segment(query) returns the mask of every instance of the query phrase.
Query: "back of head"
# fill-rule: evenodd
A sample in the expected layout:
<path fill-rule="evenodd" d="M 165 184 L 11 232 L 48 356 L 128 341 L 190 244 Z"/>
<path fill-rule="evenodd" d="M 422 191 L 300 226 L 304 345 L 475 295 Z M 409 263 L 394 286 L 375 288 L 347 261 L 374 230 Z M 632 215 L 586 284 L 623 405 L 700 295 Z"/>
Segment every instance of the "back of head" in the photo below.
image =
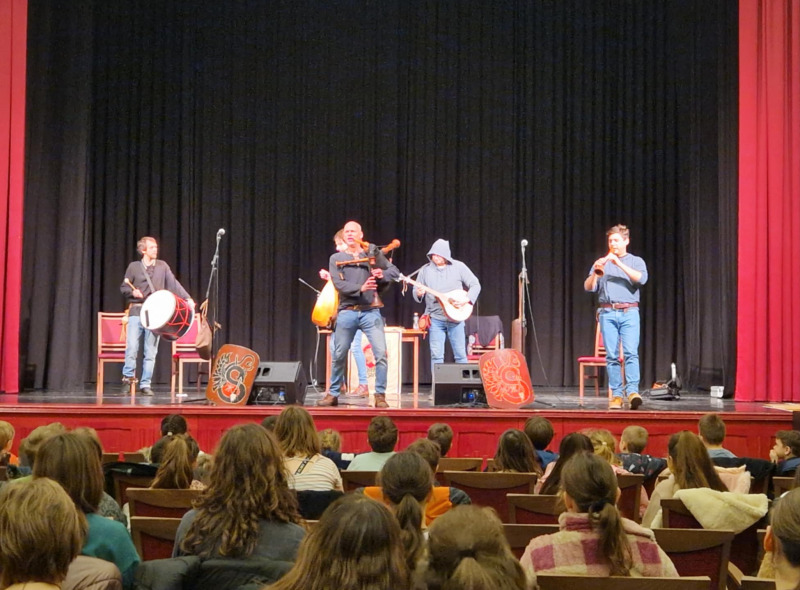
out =
<path fill-rule="evenodd" d="M 562 489 L 575 503 L 579 512 L 588 514 L 593 529 L 599 533 L 600 540 L 598 549 L 611 567 L 611 575 L 628 575 L 632 562 L 630 547 L 622 523 L 621 517 L 616 506 L 618 488 L 616 476 L 608 462 L 594 454 L 580 453 L 572 457 L 564 466 L 561 478 Z"/>
<path fill-rule="evenodd" d="M 289 488 L 280 447 L 272 434 L 257 424 L 248 423 L 232 427 L 223 434 L 214 455 L 214 465 L 206 488 L 196 502 L 198 513 L 180 547 L 187 553 L 205 558 L 218 554 L 223 557 L 245 557 L 252 553 L 258 538 L 258 521 L 299 522 L 296 496 Z"/>
<path fill-rule="evenodd" d="M 96 512 L 102 496 L 104 483 L 101 462 L 94 447 L 85 436 L 74 433 L 65 433 L 53 436 L 44 441 L 38 450 L 33 472 L 35 478 L 46 477 L 58 482 L 72 499 L 78 509 L 85 513 Z"/>
<path fill-rule="evenodd" d="M 535 453 L 530 440 L 523 431 L 515 429 L 508 429 L 500 436 L 494 460 L 495 469 L 499 471 L 530 472 L 540 474 L 542 473 L 541 467 L 535 457 Z"/>
<path fill-rule="evenodd" d="M 406 451 L 416 453 L 422 457 L 428 464 L 435 475 L 438 468 L 438 464 L 440 459 L 440 452 L 439 445 L 430 439 L 424 438 L 419 438 L 412 442 L 406 449 Z"/>
<path fill-rule="evenodd" d="M 318 433 L 320 441 L 321 449 L 325 451 L 341 452 L 341 434 L 337 431 L 329 428 L 323 430 Z"/>
<path fill-rule="evenodd" d="M 169 414 L 162 419 L 161 424 L 161 435 L 163 436 L 180 434 L 184 434 L 188 432 L 188 425 L 184 417 L 178 414 Z"/>
<path fill-rule="evenodd" d="M 591 441 L 584 433 L 574 432 L 565 436 L 561 441 L 559 448 L 559 456 L 550 474 L 540 490 L 540 494 L 549 495 L 556 494 L 560 491 L 561 485 L 561 473 L 567 461 L 576 454 L 581 453 L 593 453 L 594 449 Z"/>
<path fill-rule="evenodd" d="M 463 590 L 525 590 L 528 586 L 525 574 L 519 562 L 512 554 L 505 536 L 502 524 L 492 508 L 482 508 L 472 505 L 464 505 L 455 507 L 435 520 L 429 530 L 427 562 L 421 562 L 417 571 L 417 578 L 430 590 Z"/>
<path fill-rule="evenodd" d="M 393 451 L 397 442 L 398 436 L 398 429 L 392 420 L 387 416 L 375 416 L 370 422 L 367 433 L 370 446 L 375 453 L 387 453 Z"/>
<path fill-rule="evenodd" d="M 543 417 L 537 416 L 528 419 L 524 426 L 524 431 L 530 440 L 534 448 L 541 451 L 546 449 L 551 442 L 554 436 L 554 430 L 551 422 Z"/>
<path fill-rule="evenodd" d="M 770 517 L 770 523 L 774 541 L 773 550 L 776 557 L 780 556 L 788 562 L 793 568 L 800 568 L 800 487 L 792 490 L 774 502 Z"/>
<path fill-rule="evenodd" d="M 606 429 L 595 429 L 590 432 L 588 436 L 592 443 L 593 447 L 594 453 L 612 465 L 619 465 L 620 461 L 615 453 L 616 447 L 616 441 L 611 432 Z"/>
<path fill-rule="evenodd" d="M 8 423 L 10 422 L 0 420 L 0 452 L 4 450 L 14 438 L 15 434 L 15 430 L 12 424 Z"/>
<path fill-rule="evenodd" d="M 648 431 L 643 427 L 636 425 L 632 425 L 625 428 L 622 433 L 621 440 L 625 442 L 627 447 L 627 452 L 641 454 L 646 447 L 649 436 Z"/>
<path fill-rule="evenodd" d="M 152 488 L 171 489 L 188 489 L 191 485 L 194 474 L 194 466 L 199 454 L 199 448 L 196 442 L 191 436 L 185 434 L 173 435 L 165 446 L 163 455 L 159 468 L 151 485 Z"/>
<path fill-rule="evenodd" d="M 726 432 L 725 424 L 718 414 L 713 413 L 703 414 L 698 423 L 698 432 L 704 442 L 713 445 L 721 445 L 725 438 Z"/>
<path fill-rule="evenodd" d="M 312 456 L 321 452 L 321 446 L 313 419 L 309 412 L 300 406 L 289 405 L 281 412 L 276 423 L 274 432 L 278 439 L 285 455 L 289 457 L 303 457 Z"/>
<path fill-rule="evenodd" d="M 32 480 L 4 486 L 0 492 L 0 537 L 2 544 L 0 555 L 0 587 L 35 582 L 51 584 L 60 586 L 72 561 L 81 551 L 88 528 L 85 518 L 76 508 L 72 500 L 59 484 L 47 478 L 36 478 Z"/>
<path fill-rule="evenodd" d="M 409 571 L 407 566 L 398 522 L 384 505 L 359 494 L 352 494 L 342 497 L 330 506 L 302 542 L 295 565 L 271 590 L 304 590 L 312 588 L 346 590 L 404 588 L 409 586 Z"/>
<path fill-rule="evenodd" d="M 670 468 L 680 489 L 709 488 L 719 491 L 728 491 L 716 471 L 705 446 L 697 435 L 687 430 L 672 434 L 668 443 L 668 451 L 670 462 Z"/>
<path fill-rule="evenodd" d="M 262 419 L 261 425 L 266 429 L 273 432 L 278 419 L 278 415 L 273 414 L 269 415 Z"/>
<path fill-rule="evenodd" d="M 35 464 L 37 453 L 40 446 L 46 439 L 58 434 L 68 431 L 61 423 L 56 422 L 35 428 L 26 438 L 21 441 L 19 449 L 20 461 L 23 465 L 29 466 L 32 468 Z"/>
<path fill-rule="evenodd" d="M 428 428 L 427 438 L 439 444 L 441 456 L 446 456 L 450 449 L 454 435 L 452 428 L 447 423 L 434 423 Z"/>

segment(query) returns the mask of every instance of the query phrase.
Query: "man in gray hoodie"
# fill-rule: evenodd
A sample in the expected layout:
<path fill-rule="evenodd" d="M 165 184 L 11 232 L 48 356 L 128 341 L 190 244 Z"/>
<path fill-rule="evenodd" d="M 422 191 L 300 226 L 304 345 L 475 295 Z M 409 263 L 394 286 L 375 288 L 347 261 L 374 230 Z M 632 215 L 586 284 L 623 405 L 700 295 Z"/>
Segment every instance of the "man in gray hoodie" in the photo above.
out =
<path fill-rule="evenodd" d="M 443 239 L 437 239 L 428 253 L 429 263 L 421 268 L 417 278 L 417 282 L 444 295 L 450 295 L 453 291 L 466 290 L 466 297 L 446 297 L 443 306 L 439 297 L 417 286 L 414 291 L 415 301 L 425 300 L 425 311 L 430 317 L 429 337 L 432 374 L 435 364 L 444 362 L 445 340 L 449 340 L 456 363 L 467 363 L 465 328 L 463 320 L 451 317 L 447 314 L 463 316 L 463 312 L 474 304 L 481 290 L 480 281 L 463 262 L 452 258 L 449 242 Z"/>

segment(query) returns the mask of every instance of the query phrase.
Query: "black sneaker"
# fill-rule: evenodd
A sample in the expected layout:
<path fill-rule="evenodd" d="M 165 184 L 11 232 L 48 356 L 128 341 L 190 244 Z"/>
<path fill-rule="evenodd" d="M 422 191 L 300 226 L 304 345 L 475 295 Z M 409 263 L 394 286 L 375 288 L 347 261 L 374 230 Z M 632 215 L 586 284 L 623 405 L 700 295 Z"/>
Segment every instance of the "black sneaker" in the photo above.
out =
<path fill-rule="evenodd" d="M 147 396 L 153 396 L 153 392 L 151 388 L 149 387 L 142 387 L 140 391 L 142 395 Z"/>

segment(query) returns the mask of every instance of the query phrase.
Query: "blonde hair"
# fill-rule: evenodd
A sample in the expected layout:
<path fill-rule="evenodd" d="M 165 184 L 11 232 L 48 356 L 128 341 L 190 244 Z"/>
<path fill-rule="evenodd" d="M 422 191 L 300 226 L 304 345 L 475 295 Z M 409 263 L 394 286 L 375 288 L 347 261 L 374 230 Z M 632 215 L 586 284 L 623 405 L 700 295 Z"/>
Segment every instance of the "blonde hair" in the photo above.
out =
<path fill-rule="evenodd" d="M 628 452 L 633 453 L 642 453 L 647 445 L 649 435 L 647 430 L 641 426 L 637 425 L 631 425 L 624 429 L 620 439 L 626 443 Z"/>
<path fill-rule="evenodd" d="M 320 440 L 315 427 L 314 421 L 310 413 L 300 406 L 290 405 L 285 408 L 279 416 L 275 426 L 274 433 L 278 439 L 286 457 L 299 457 L 313 456 L 321 452 Z"/>
<path fill-rule="evenodd" d="M 15 435 L 15 430 L 13 425 L 8 422 L 0 420 L 0 451 L 4 450 L 7 445 L 14 439 Z"/>
<path fill-rule="evenodd" d="M 605 460 L 612 465 L 620 465 L 622 461 L 615 455 L 616 445 L 616 440 L 610 431 L 603 429 L 597 429 L 589 432 L 588 435 L 594 449 L 594 453 Z"/>
<path fill-rule="evenodd" d="M 323 430 L 318 433 L 322 450 L 328 450 L 336 452 L 341 452 L 341 437 L 338 431 L 329 428 Z"/>

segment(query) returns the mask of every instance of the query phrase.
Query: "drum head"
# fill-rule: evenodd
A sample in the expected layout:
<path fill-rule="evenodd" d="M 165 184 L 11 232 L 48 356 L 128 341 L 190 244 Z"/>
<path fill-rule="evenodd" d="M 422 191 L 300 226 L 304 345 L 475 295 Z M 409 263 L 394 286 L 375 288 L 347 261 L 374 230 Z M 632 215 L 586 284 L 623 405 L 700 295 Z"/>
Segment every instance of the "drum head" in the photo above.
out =
<path fill-rule="evenodd" d="M 172 318 L 175 313 L 176 307 L 176 296 L 168 290 L 159 290 L 149 296 L 142 305 L 140 316 L 141 323 L 144 328 L 155 331 L 167 324 Z"/>

